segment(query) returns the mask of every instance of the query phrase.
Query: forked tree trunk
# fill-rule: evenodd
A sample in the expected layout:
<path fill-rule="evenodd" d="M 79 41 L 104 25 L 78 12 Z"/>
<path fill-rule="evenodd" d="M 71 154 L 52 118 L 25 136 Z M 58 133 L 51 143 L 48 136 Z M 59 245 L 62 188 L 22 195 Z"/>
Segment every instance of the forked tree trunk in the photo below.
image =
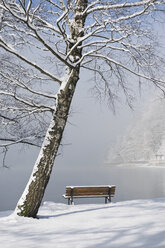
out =
<path fill-rule="evenodd" d="M 61 141 L 63 132 L 67 121 L 69 110 L 72 99 L 79 76 L 79 68 L 78 68 L 72 72 L 66 86 L 64 90 L 62 90 L 57 94 L 57 98 L 56 109 L 53 115 L 50 125 L 48 129 L 43 143 L 37 160 L 36 162 L 31 176 L 25 190 L 18 203 L 15 210 L 16 214 L 21 216 L 30 217 L 36 217 L 39 208 L 48 182 L 49 180 L 52 169 L 57 152 Z"/>

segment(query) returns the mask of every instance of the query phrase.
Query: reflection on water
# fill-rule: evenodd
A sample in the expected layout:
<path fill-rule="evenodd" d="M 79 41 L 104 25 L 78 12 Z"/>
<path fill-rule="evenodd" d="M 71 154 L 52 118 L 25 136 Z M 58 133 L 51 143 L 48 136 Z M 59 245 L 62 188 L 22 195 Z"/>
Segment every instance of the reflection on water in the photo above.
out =
<path fill-rule="evenodd" d="M 108 166 L 100 166 L 96 167 L 92 167 L 72 168 L 55 168 L 54 170 L 43 201 L 51 201 L 67 203 L 67 202 L 62 196 L 65 192 L 65 185 L 95 185 L 112 184 L 116 185 L 116 194 L 113 200 L 114 202 L 127 200 L 138 199 L 157 198 L 161 198 L 165 197 L 165 167 L 138 167 L 130 166 L 126 167 Z M 30 174 L 30 168 L 25 174 L 25 170 L 18 170 L 14 168 L 12 170 L 2 171 L 0 173 L 0 211 L 10 209 L 14 209 L 15 205 L 23 190 Z M 103 203 L 105 199 L 76 199 L 74 204 L 87 203 Z"/>
<path fill-rule="evenodd" d="M 60 196 L 65 193 L 65 185 L 95 185 L 112 184 L 116 185 L 116 195 L 112 201 L 119 201 L 135 199 L 139 199 L 156 198 L 165 197 L 165 167 L 121 167 L 113 166 L 115 167 L 107 166 L 102 166 L 95 168 L 83 168 L 78 170 L 74 169 L 70 170 L 69 169 L 64 172 L 60 171 L 57 171 L 55 176 L 56 182 L 51 181 L 49 187 L 49 195 L 46 195 L 45 200 L 50 199 L 60 202 L 67 202 Z M 99 202 L 104 202 L 104 199 L 76 199 L 74 203 Z M 50 195 L 52 195 L 51 199 Z"/>

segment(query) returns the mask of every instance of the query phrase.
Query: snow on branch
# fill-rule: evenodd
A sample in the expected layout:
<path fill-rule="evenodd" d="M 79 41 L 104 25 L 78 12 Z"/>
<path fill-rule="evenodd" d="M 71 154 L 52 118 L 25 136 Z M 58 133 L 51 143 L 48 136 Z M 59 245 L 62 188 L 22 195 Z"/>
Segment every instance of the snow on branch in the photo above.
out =
<path fill-rule="evenodd" d="M 34 26 L 28 23 L 29 24 L 27 24 L 30 29 L 33 30 L 33 31 L 35 34 L 37 38 L 44 46 L 45 47 L 57 58 L 67 66 L 71 68 L 73 68 L 73 65 L 69 63 L 64 59 L 66 58 L 62 58 L 61 54 L 60 54 L 53 49 L 52 48 L 41 36 L 37 31 Z"/>
<path fill-rule="evenodd" d="M 33 108 L 44 109 L 44 110 L 46 109 L 50 111 L 51 111 L 55 110 L 53 108 L 49 106 L 50 107 L 42 105 L 38 105 L 35 103 L 34 102 L 34 101 L 31 102 L 24 99 L 18 96 L 17 95 L 16 93 L 8 92 L 9 91 L 4 91 L 0 90 L 0 95 L 5 95 L 6 97 L 8 96 L 13 98 L 17 101 L 26 105 Z"/>
<path fill-rule="evenodd" d="M 50 0 L 36 2 L 30 0 L 26 2 L 22 1 L 8 1 L 2 0 L 0 4 L 7 13 L 7 17 L 5 21 L 1 34 L 0 47 L 12 54 L 37 70 L 41 73 L 59 84 L 59 90 L 67 90 L 74 71 L 81 67 L 92 70 L 95 74 L 97 73 L 107 89 L 108 83 L 107 79 L 116 74 L 117 81 L 124 82 L 122 78 L 123 74 L 128 72 L 136 76 L 153 82 L 161 87 L 164 85 L 164 81 L 152 75 L 159 75 L 154 70 L 159 67 L 158 62 L 157 50 L 153 50 L 154 44 L 154 37 L 152 33 L 152 13 L 154 13 L 158 6 L 163 7 L 164 1 L 152 0 L 109 1 L 103 0 L 87 1 L 75 0 L 71 1 L 59 0 L 56 1 Z M 36 86 L 35 90 L 28 84 L 18 80 L 14 82 L 19 87 L 24 90 L 39 97 L 47 98 L 48 101 L 56 99 L 56 95 L 47 94 L 45 90 L 43 94 Z M 33 51 L 38 55 L 45 60 L 40 62 L 38 57 L 35 63 L 24 53 L 20 54 L 21 47 L 32 51 L 31 58 L 34 58 Z M 6 31 L 11 31 L 11 35 L 5 37 Z M 109 77 L 106 70 L 109 65 L 110 70 Z M 52 63 L 46 64 L 46 60 Z M 53 75 L 56 70 L 57 74 Z M 41 66 L 43 62 L 45 66 Z"/>
<path fill-rule="evenodd" d="M 60 10 L 63 10 L 63 8 L 55 2 L 51 0 L 47 0 L 45 1 L 50 3 L 54 6 Z"/>
<path fill-rule="evenodd" d="M 42 26 L 50 30 L 52 30 L 56 32 L 58 34 L 63 36 L 63 32 L 62 31 L 59 27 L 60 27 L 58 24 L 63 18 L 66 14 L 64 16 L 63 14 L 61 15 L 59 20 L 57 20 L 57 28 L 39 16 L 35 14 L 36 9 L 30 13 L 31 4 L 30 2 L 26 9 L 25 8 L 21 11 L 21 15 L 16 14 L 19 9 L 20 11 L 21 7 L 19 4 L 15 4 L 16 6 L 16 10 L 14 9 L 13 11 L 13 6 L 11 6 L 4 1 L 3 2 L 4 6 L 3 7 L 5 6 L 6 10 L 7 11 L 14 17 L 19 20 L 23 23 L 27 25 L 27 29 L 28 27 L 33 33 L 35 38 L 47 49 L 58 59 L 65 65 L 71 67 L 69 68 L 73 68 L 73 65 L 66 61 L 61 55 L 61 54 L 54 50 L 49 44 L 46 39 L 43 38 L 43 36 L 41 36 L 37 30 L 38 29 L 42 30 Z M 36 21 L 40 23 L 39 26 L 37 23 L 37 27 L 34 22 L 35 21 Z M 21 16 L 25 15 L 24 16 L 24 17 Z"/>
<path fill-rule="evenodd" d="M 9 4 L 5 1 L 7 0 L 1 0 L 2 4 L 0 4 L 0 8 L 2 8 L 6 11 L 8 11 L 15 17 L 22 21 L 26 21 L 27 17 L 25 15 L 25 9 L 21 6 L 13 2 L 14 3 L 9 3 Z"/>
<path fill-rule="evenodd" d="M 43 74 L 58 82 L 60 84 L 61 84 L 61 80 L 53 75 L 51 74 L 47 71 L 42 68 L 37 64 L 29 60 L 25 57 L 23 56 L 11 47 L 12 46 L 8 47 L 10 46 L 0 37 L 0 47 L 7 51 L 8 52 L 14 55 L 20 59 L 24 62 L 28 64 L 38 70 Z"/>
<path fill-rule="evenodd" d="M 124 21 L 135 18 L 142 15 L 142 14 L 146 13 L 150 6 L 149 5 L 145 5 L 143 9 L 140 11 L 138 11 L 129 15 L 123 16 L 120 17 L 115 19 L 116 20 L 112 20 L 112 23 L 117 23 L 123 21 Z"/>
<path fill-rule="evenodd" d="M 89 14 L 95 12 L 99 12 L 105 10 L 114 10 L 126 8 L 134 8 L 148 5 L 149 6 L 153 6 L 157 4 L 160 4 L 161 2 L 162 1 L 152 0 L 147 0 L 143 1 L 133 1 L 130 3 L 125 2 L 121 4 L 110 4 L 112 3 L 107 4 L 99 5 L 86 11 L 86 14 Z"/>
<path fill-rule="evenodd" d="M 105 61 L 107 61 L 111 63 L 116 65 L 116 66 L 120 67 L 134 75 L 147 80 L 152 81 L 157 85 L 162 85 L 160 86 L 164 85 L 165 87 L 165 81 L 160 79 L 151 77 L 144 74 L 139 73 L 139 72 L 134 70 L 129 67 L 128 67 L 124 64 L 122 64 L 122 63 L 110 58 L 110 57 L 102 55 L 103 54 L 96 53 L 98 54 L 88 54 L 89 58 L 90 57 L 101 59 Z"/>
<path fill-rule="evenodd" d="M 30 92 L 31 93 L 35 94 L 36 95 L 42 96 L 48 98 L 50 98 L 55 100 L 56 98 L 54 95 L 43 93 L 39 91 L 36 91 L 27 86 L 26 84 L 18 80 L 14 80 L 14 79 L 6 75 L 0 71 L 0 75 L 5 79 L 6 79 L 16 85 L 22 88 L 23 89 L 24 89 Z"/>

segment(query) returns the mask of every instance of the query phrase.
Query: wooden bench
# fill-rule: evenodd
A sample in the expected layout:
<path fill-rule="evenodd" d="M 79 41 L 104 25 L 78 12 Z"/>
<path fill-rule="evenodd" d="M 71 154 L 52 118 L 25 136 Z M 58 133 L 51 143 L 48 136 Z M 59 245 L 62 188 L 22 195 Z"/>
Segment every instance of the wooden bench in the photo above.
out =
<path fill-rule="evenodd" d="M 116 186 L 112 185 L 113 186 L 108 185 L 104 185 L 102 186 L 66 186 L 66 193 L 62 196 L 66 199 L 68 199 L 68 205 L 73 204 L 73 198 L 100 198 L 104 197 L 105 199 L 105 203 L 110 202 L 111 202 L 111 196 L 112 198 L 115 194 L 115 190 Z"/>

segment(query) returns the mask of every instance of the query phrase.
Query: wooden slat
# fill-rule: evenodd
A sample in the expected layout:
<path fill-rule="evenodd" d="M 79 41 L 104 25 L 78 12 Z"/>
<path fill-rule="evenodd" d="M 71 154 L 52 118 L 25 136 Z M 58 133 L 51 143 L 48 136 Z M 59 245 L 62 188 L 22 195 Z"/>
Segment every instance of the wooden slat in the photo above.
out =
<path fill-rule="evenodd" d="M 75 195 L 84 194 L 88 195 L 92 194 L 90 195 L 95 194 L 95 195 L 98 194 L 108 194 L 108 192 L 109 188 L 89 188 L 91 189 L 85 188 L 74 188 L 73 194 Z M 67 189 L 66 191 L 66 195 L 70 195 L 71 191 L 71 189 Z"/>
<path fill-rule="evenodd" d="M 67 186 L 66 188 L 66 192 L 65 196 L 70 196 L 71 194 L 71 189 L 73 189 L 73 194 L 74 198 L 76 196 L 84 196 L 82 195 L 88 196 L 92 196 L 90 197 L 98 195 L 107 196 L 109 191 L 109 187 L 111 188 L 110 191 L 111 193 L 109 194 L 114 195 L 115 193 L 115 186 L 110 187 L 106 186 L 105 187 L 103 186 L 92 186 L 94 187 L 90 186 L 91 187 L 83 186 L 80 187 L 78 186 L 71 187 Z"/>
<path fill-rule="evenodd" d="M 111 188 L 111 196 L 114 195 L 115 195 L 115 188 L 117 187 L 113 186 Z"/>

